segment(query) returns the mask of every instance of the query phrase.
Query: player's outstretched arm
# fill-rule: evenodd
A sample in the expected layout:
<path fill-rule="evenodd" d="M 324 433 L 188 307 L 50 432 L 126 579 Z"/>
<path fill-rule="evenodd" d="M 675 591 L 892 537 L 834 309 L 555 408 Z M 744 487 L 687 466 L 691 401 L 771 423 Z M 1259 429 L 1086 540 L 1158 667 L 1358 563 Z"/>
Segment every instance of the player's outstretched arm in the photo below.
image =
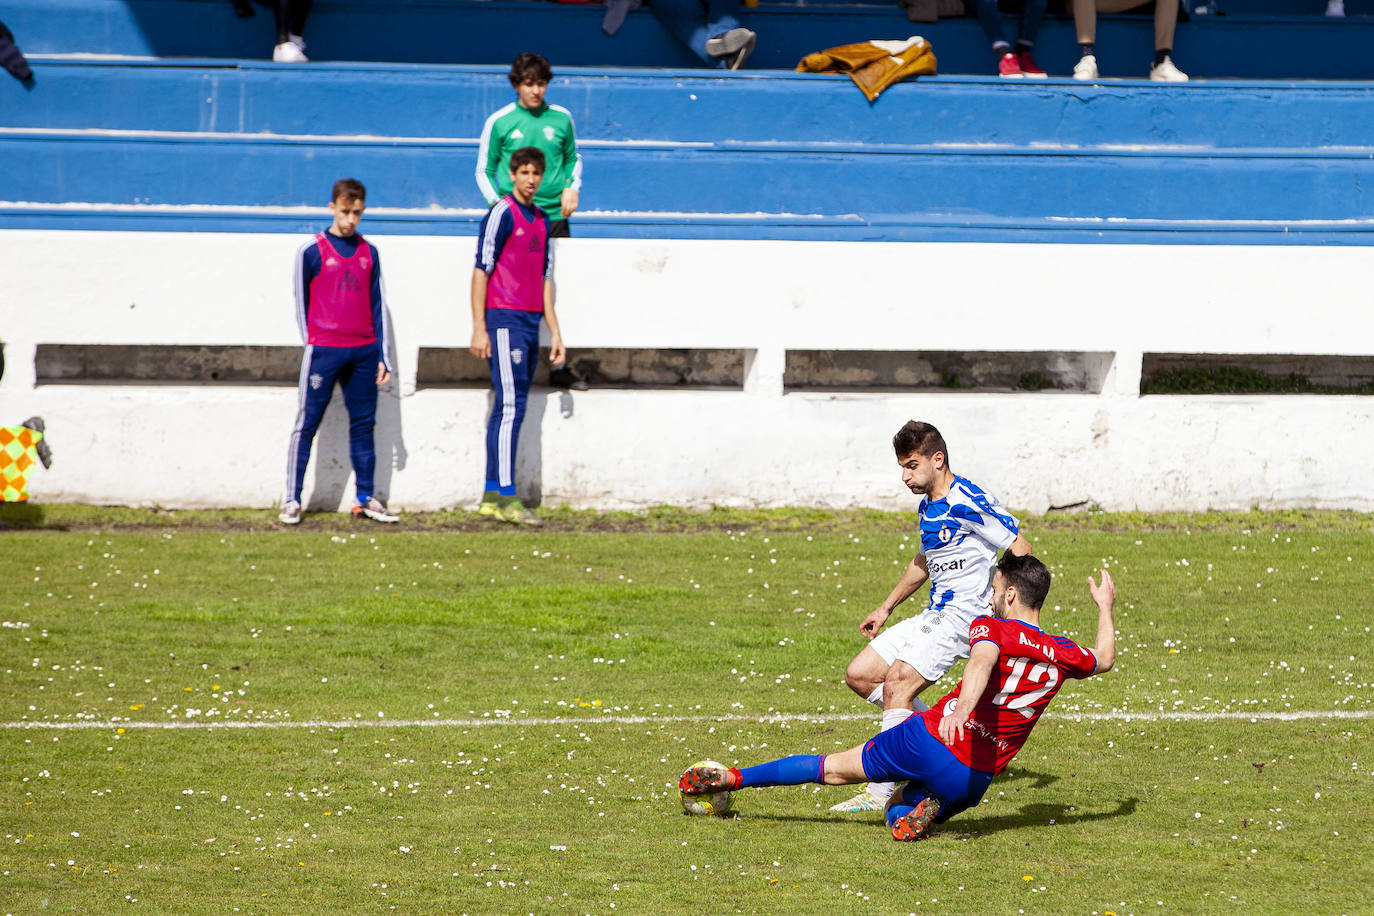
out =
<path fill-rule="evenodd" d="M 862 633 L 870 639 L 875 637 L 895 608 L 919 589 L 929 577 L 928 569 L 924 555 L 916 554 L 908 565 L 899 581 L 884 601 L 861 622 L 860 628 Z"/>
<path fill-rule="evenodd" d="M 1031 555 L 1033 551 L 1031 544 L 1022 533 L 1018 533 L 1012 544 L 1007 548 L 1008 552 L 1015 556 L 1024 556 Z"/>
<path fill-rule="evenodd" d="M 1101 674 L 1111 669 L 1114 665 L 1116 644 L 1113 612 L 1116 592 L 1113 580 L 1106 569 L 1101 569 L 1101 583 L 1094 582 L 1091 576 L 1087 577 L 1090 595 L 1099 609 L 1098 625 L 1094 651 L 1097 661 L 1097 667 L 1094 674 Z"/>

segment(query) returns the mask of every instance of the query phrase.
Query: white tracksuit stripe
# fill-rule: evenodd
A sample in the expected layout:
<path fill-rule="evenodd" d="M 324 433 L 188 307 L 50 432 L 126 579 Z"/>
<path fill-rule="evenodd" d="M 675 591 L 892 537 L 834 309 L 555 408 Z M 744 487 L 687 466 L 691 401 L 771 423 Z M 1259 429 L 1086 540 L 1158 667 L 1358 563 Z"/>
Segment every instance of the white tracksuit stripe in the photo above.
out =
<path fill-rule="evenodd" d="M 300 440 L 304 421 L 305 407 L 309 381 L 309 368 L 312 360 L 313 346 L 307 344 L 304 348 L 298 383 L 298 409 L 295 423 L 289 440 L 286 485 L 283 503 L 297 497 L 294 491 L 298 460 Z"/>
<path fill-rule="evenodd" d="M 501 327 L 497 332 L 497 360 L 501 387 L 500 398 L 501 417 L 498 433 L 498 481 L 501 486 L 513 486 L 513 467 L 514 449 L 513 434 L 516 410 L 514 381 L 510 345 L 510 330 Z"/>

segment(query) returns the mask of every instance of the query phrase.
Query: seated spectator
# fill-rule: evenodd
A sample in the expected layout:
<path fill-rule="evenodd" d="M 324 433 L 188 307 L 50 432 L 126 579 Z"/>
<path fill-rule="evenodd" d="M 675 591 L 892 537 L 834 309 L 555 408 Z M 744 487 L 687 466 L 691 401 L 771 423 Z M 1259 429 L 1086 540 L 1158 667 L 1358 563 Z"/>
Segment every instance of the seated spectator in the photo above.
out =
<path fill-rule="evenodd" d="M 1073 72 L 1074 79 L 1095 80 L 1100 76 L 1094 50 L 1097 13 L 1120 13 L 1142 6 L 1138 0 L 1071 0 L 1081 53 L 1081 57 Z M 1183 82 L 1188 80 L 1188 75 L 1177 68 L 1170 57 L 1179 10 L 1178 0 L 1156 0 L 1154 12 L 1155 56 L 1148 76 L 1152 81 Z"/>
<path fill-rule="evenodd" d="M 1021 10 L 1015 51 L 1006 39 L 997 0 L 966 0 L 971 14 L 977 16 L 997 58 L 999 76 L 1005 78 L 1045 78 L 1046 74 L 1032 58 L 1031 52 L 1039 26 L 1047 7 L 1047 0 L 1025 0 Z"/>
<path fill-rule="evenodd" d="M 740 4 L 739 0 L 654 0 L 651 9 L 655 16 L 665 28 L 707 64 L 732 70 L 740 69 L 755 47 L 756 37 L 753 31 L 741 27 L 736 15 Z"/>

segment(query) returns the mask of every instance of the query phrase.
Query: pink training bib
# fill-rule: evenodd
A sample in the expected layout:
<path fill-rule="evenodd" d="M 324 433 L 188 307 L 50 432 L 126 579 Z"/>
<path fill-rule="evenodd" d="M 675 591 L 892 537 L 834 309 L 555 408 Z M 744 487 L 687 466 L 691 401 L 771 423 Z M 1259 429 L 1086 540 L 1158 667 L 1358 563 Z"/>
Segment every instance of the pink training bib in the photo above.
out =
<path fill-rule="evenodd" d="M 312 345 L 343 347 L 359 346 L 375 342 L 376 337 L 371 306 L 371 285 L 374 260 L 370 246 L 358 235 L 358 246 L 352 257 L 342 257 L 322 232 L 315 239 L 321 258 L 321 268 L 310 284 L 310 297 L 307 318 L 307 342 Z"/>
<path fill-rule="evenodd" d="M 514 198 L 508 196 L 509 209 L 513 218 L 512 232 L 502 250 L 497 256 L 488 286 L 487 307 L 543 313 L 543 290 L 547 240 L 547 222 L 541 218 L 528 219 Z"/>

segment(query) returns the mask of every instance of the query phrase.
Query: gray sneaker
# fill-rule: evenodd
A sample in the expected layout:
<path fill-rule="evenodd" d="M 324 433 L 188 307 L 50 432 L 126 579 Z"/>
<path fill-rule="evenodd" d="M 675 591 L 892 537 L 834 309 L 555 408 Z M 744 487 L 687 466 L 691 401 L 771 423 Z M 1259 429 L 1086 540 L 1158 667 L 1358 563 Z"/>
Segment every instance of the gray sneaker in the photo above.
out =
<path fill-rule="evenodd" d="M 360 518 L 364 517 L 381 523 L 394 523 L 399 521 L 399 516 L 391 513 L 382 502 L 374 496 L 368 498 L 365 504 L 355 503 L 351 511 L 353 518 Z"/>
<path fill-rule="evenodd" d="M 731 70 L 740 69 L 752 52 L 756 43 L 756 34 L 749 29 L 735 28 L 707 40 L 705 44 L 706 52 L 710 57 L 725 61 L 727 68 Z"/>
<path fill-rule="evenodd" d="M 278 518 L 281 523 L 287 525 L 297 525 L 301 522 L 302 514 L 301 504 L 295 500 L 287 500 L 283 506 Z"/>

